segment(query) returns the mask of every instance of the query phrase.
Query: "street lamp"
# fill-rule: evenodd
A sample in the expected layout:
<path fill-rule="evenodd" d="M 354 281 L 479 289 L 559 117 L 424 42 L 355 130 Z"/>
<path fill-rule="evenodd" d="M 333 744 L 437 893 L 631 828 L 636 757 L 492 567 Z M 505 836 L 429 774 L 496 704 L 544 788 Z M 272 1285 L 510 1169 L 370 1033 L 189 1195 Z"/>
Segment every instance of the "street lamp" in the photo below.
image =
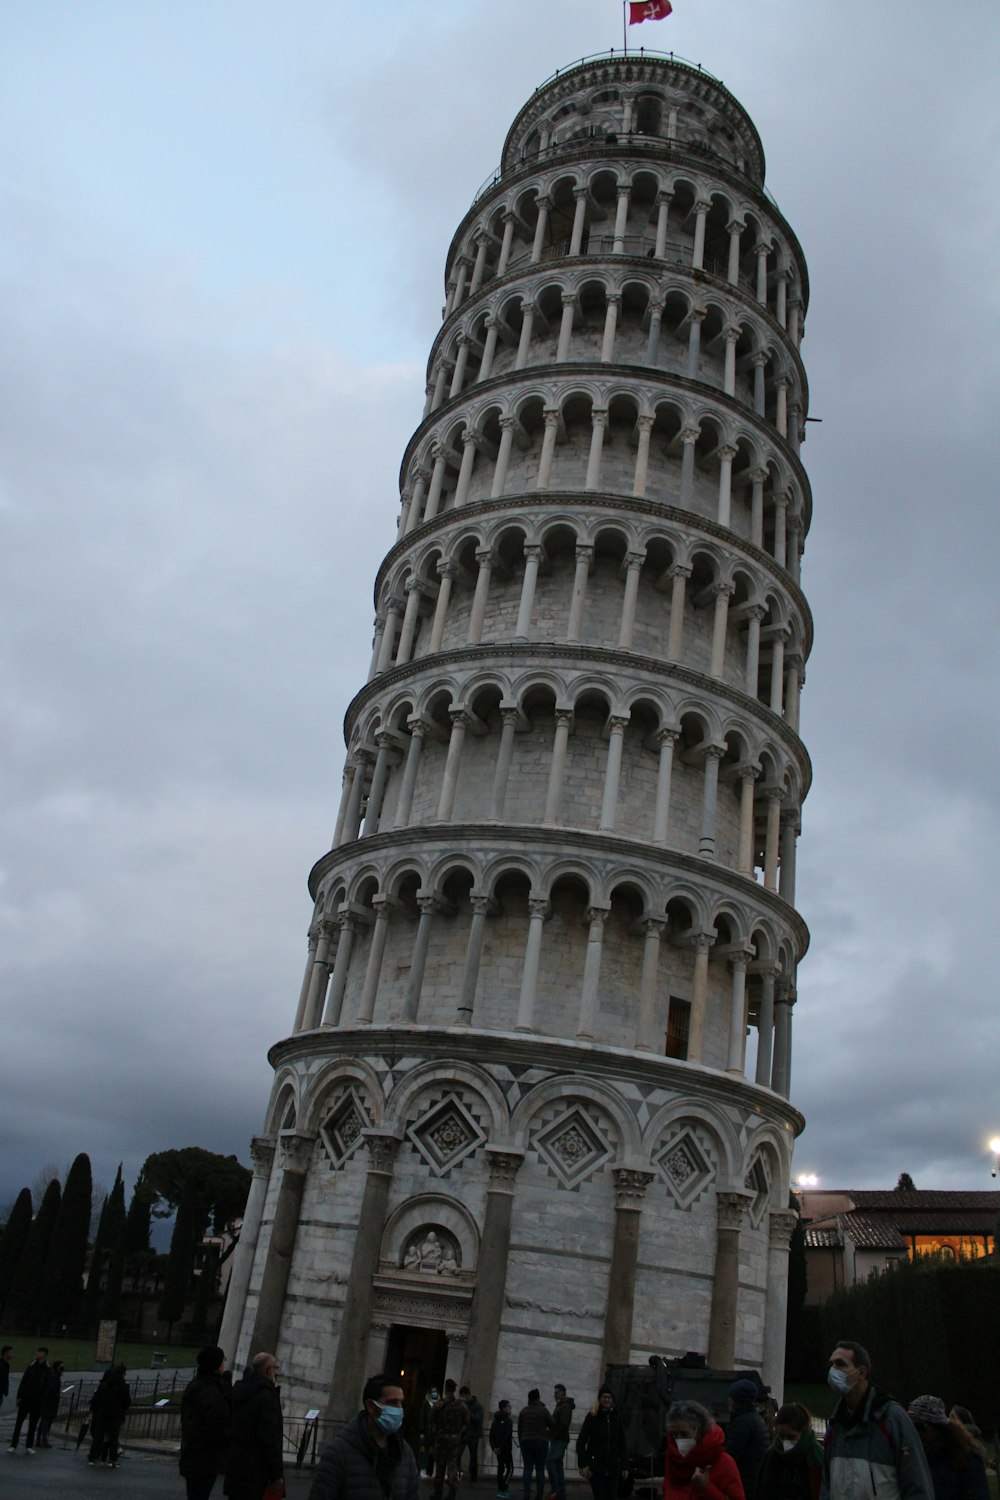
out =
<path fill-rule="evenodd" d="M 796 1179 L 796 1185 L 800 1188 L 813 1188 L 818 1186 L 819 1178 L 815 1173 L 800 1173 Z M 998 1141 L 998 1149 L 1000 1149 L 1000 1141 Z"/>
<path fill-rule="evenodd" d="M 995 1136 L 990 1139 L 988 1145 L 994 1159 L 991 1175 L 996 1178 L 1000 1169 L 1000 1136 Z"/>

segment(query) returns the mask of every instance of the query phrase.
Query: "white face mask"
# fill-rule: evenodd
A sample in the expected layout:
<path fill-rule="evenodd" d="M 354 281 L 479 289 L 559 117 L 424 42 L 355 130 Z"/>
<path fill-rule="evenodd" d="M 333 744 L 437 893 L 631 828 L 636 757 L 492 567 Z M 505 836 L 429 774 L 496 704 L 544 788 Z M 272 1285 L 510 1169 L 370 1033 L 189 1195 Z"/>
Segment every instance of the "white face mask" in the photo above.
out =
<path fill-rule="evenodd" d="M 838 1395 L 845 1395 L 853 1388 L 847 1372 L 832 1366 L 828 1370 L 827 1383 Z"/>
<path fill-rule="evenodd" d="M 696 1445 L 696 1439 L 689 1437 L 676 1437 L 674 1441 L 679 1452 L 682 1456 L 686 1456 Z"/>
<path fill-rule="evenodd" d="M 790 1452 L 797 1444 L 797 1440 L 792 1440 L 784 1439 L 782 1442 L 782 1447 L 784 1452 Z"/>

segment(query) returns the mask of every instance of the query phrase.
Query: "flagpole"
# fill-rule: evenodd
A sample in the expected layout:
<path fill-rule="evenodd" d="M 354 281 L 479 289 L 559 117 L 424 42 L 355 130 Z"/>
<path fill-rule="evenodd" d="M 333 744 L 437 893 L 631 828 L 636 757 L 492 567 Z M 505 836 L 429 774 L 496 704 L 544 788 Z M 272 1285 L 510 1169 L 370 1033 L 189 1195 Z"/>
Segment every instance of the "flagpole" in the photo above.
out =
<path fill-rule="evenodd" d="M 627 22 L 626 17 L 628 0 L 623 0 L 623 51 L 627 57 Z"/>

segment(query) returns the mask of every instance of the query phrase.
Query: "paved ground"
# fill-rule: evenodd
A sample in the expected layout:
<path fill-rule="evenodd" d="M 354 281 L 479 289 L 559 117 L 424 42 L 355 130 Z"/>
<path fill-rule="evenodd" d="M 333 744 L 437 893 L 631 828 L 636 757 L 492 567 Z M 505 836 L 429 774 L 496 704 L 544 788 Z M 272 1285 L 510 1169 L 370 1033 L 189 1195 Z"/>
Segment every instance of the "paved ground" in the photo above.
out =
<path fill-rule="evenodd" d="M 116 1470 L 87 1466 L 85 1447 L 75 1455 L 72 1445 L 60 1445 L 28 1456 L 21 1450 L 11 1456 L 5 1447 L 0 1456 L 0 1496 L 7 1500 L 29 1497 L 33 1500 L 75 1500 L 76 1496 L 118 1496 L 122 1500 L 144 1500 L 148 1497 L 170 1497 L 174 1500 L 183 1500 L 186 1488 L 178 1473 L 176 1459 L 127 1450 Z M 310 1475 L 291 1472 L 286 1475 L 289 1496 L 297 1500 L 306 1500 L 310 1484 Z M 222 1500 L 221 1479 L 216 1485 L 212 1500 Z"/>

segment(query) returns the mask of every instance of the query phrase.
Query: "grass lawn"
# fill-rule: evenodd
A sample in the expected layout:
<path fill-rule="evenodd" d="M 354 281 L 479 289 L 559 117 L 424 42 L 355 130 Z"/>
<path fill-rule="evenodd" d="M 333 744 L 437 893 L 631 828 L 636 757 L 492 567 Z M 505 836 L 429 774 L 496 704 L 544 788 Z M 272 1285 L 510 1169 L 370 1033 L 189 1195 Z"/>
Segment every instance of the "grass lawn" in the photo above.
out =
<path fill-rule="evenodd" d="M 199 1346 L 168 1346 L 122 1343 L 116 1348 L 116 1361 L 125 1363 L 128 1369 L 136 1374 L 150 1370 L 153 1347 L 164 1354 L 165 1361 L 161 1369 L 173 1369 L 194 1366 Z M 49 1350 L 49 1363 L 60 1358 L 69 1371 L 88 1371 L 94 1362 L 95 1344 L 93 1340 L 80 1340 L 49 1338 L 47 1342 Z M 37 1343 L 26 1336 L 9 1336 L 1 1341 L 13 1343 L 12 1372 L 21 1372 L 33 1357 Z"/>

